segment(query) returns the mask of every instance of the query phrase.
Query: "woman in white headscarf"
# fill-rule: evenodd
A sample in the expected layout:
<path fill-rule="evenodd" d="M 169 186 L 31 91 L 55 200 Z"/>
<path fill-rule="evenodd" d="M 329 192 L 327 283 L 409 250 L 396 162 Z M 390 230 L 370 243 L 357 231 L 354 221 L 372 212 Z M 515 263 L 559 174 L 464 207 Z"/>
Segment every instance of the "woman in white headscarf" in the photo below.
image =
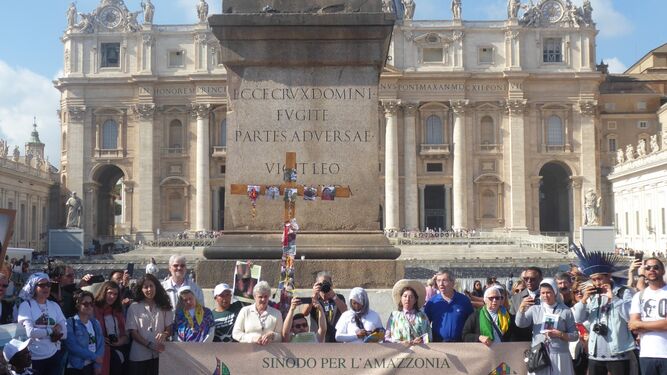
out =
<path fill-rule="evenodd" d="M 560 301 L 558 295 L 559 290 L 556 281 L 551 278 L 545 278 L 540 285 L 540 297 L 541 303 L 537 305 L 524 300 L 517 310 L 516 325 L 521 328 L 532 326 L 532 347 L 544 342 L 547 346 L 551 365 L 533 373 L 537 375 L 548 374 L 574 375 L 572 359 L 569 352 L 569 343 L 577 340 L 579 336 L 571 309 Z"/>
<path fill-rule="evenodd" d="M 371 341 L 375 342 L 381 340 L 384 336 L 383 324 L 378 314 L 369 308 L 369 301 L 367 293 L 363 288 L 357 287 L 350 290 L 349 303 L 350 309 L 344 312 L 341 316 L 336 325 L 336 333 L 335 338 L 337 342 L 350 342 L 361 343 Z"/>
<path fill-rule="evenodd" d="M 51 290 L 51 282 L 48 275 L 44 273 L 34 273 L 27 281 L 18 296 L 23 300 L 18 309 L 18 324 L 23 325 L 30 340 L 29 348 L 32 358 L 32 367 L 37 374 L 56 375 L 60 372 L 61 350 L 61 340 L 67 339 L 66 320 L 59 305 L 52 301 L 48 300 Z"/>

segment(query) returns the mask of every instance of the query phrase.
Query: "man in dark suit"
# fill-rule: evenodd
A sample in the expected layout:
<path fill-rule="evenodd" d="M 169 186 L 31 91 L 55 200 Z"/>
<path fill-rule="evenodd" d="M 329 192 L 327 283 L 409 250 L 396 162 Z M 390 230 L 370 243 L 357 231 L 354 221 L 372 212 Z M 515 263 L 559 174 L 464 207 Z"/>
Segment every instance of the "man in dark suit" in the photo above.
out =
<path fill-rule="evenodd" d="M 527 267 L 522 273 L 522 278 L 526 286 L 526 287 L 523 291 L 512 296 L 511 300 L 510 315 L 516 315 L 519 306 L 525 299 L 528 305 L 540 304 L 539 286 L 543 278 L 542 271 L 539 267 Z M 518 328 L 515 333 L 515 341 L 532 341 L 532 327 L 525 328 Z"/>

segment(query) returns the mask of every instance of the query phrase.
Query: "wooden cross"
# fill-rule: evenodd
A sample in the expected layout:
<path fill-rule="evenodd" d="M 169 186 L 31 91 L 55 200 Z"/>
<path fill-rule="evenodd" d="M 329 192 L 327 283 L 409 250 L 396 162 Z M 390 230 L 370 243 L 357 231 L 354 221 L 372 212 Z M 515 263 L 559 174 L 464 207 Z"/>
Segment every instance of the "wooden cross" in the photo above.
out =
<path fill-rule="evenodd" d="M 293 181 L 286 180 L 281 184 L 279 186 L 280 195 L 284 197 L 285 189 L 296 188 L 298 196 L 303 196 L 305 188 L 310 187 L 307 185 L 301 185 Z M 285 171 L 296 170 L 297 166 L 296 157 L 296 152 L 287 152 L 286 154 Z M 285 200 L 284 215 L 284 222 L 288 222 L 295 217 L 296 210 L 296 206 Z M 230 189 L 230 193 L 233 195 L 248 195 L 248 185 L 244 184 L 231 184 Z M 335 186 L 335 198 L 349 198 L 351 195 L 351 191 L 349 187 Z M 265 195 L 266 191 L 269 186 L 277 186 L 274 184 L 263 185 L 257 184 L 260 188 L 259 196 Z M 317 188 L 317 197 L 322 197 L 322 189 Z"/>

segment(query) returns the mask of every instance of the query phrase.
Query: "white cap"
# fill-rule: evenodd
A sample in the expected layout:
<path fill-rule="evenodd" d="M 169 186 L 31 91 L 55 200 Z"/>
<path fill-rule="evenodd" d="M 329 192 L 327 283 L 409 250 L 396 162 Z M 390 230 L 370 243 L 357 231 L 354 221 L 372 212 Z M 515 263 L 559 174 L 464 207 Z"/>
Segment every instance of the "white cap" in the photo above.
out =
<path fill-rule="evenodd" d="M 25 341 L 21 341 L 16 339 L 13 339 L 5 345 L 3 351 L 4 358 L 8 363 L 15 355 L 15 354 L 27 348 L 30 343 L 30 339 Z"/>
<path fill-rule="evenodd" d="M 214 298 L 221 294 L 225 291 L 230 290 L 228 291 L 232 291 L 231 287 L 227 284 L 226 283 L 222 283 L 220 284 L 219 284 L 214 288 L 213 295 Z"/>

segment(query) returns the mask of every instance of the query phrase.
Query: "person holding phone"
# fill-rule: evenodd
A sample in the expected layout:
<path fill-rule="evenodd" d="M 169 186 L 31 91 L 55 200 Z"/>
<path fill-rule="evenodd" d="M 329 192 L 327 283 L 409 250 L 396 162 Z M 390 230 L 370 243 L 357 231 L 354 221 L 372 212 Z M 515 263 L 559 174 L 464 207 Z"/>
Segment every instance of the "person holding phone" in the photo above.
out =
<path fill-rule="evenodd" d="M 326 333 L 327 326 L 326 322 L 325 315 L 320 304 L 316 302 L 313 306 L 313 310 L 317 312 L 318 320 L 318 328 L 316 333 L 310 331 L 306 316 L 301 313 L 295 313 L 298 306 L 303 303 L 314 303 L 311 298 L 302 299 L 294 297 L 291 302 L 290 307 L 283 324 L 283 342 L 301 342 L 320 343 L 324 342 Z"/>
<path fill-rule="evenodd" d="M 540 304 L 539 286 L 543 278 L 542 270 L 537 267 L 527 267 L 522 273 L 522 279 L 526 286 L 522 291 L 513 295 L 511 301 L 510 310 L 510 314 L 516 316 L 519 306 L 524 303 L 529 306 Z M 515 341 L 532 341 L 532 331 L 529 326 L 525 328 L 519 328 L 515 333 Z"/>
<path fill-rule="evenodd" d="M 336 325 L 341 316 L 347 309 L 345 298 L 344 296 L 335 292 L 332 275 L 327 271 L 322 271 L 317 274 L 316 280 L 312 289 L 313 292 L 312 301 L 321 305 L 325 315 L 327 326 L 325 338 L 325 342 L 336 342 L 335 336 L 336 332 Z M 315 332 L 318 328 L 317 325 L 318 319 L 316 312 L 313 308 L 314 304 L 309 303 L 305 305 L 303 312 L 306 317 L 310 315 L 312 324 L 311 331 Z"/>

